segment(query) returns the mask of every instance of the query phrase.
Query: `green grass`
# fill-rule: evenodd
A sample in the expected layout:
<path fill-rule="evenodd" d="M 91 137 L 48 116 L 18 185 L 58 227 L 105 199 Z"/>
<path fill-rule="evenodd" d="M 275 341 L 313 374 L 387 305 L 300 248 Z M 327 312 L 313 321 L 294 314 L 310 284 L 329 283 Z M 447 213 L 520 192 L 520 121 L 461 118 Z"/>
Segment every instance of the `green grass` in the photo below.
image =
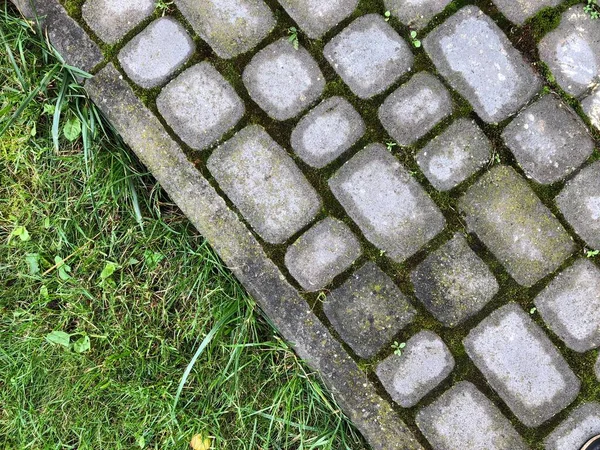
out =
<path fill-rule="evenodd" d="M 110 129 L 74 81 L 74 71 L 62 65 L 36 28 L 21 20 L 7 5 L 0 15 L 0 130 L 4 130 L 0 138 L 0 449 L 185 449 L 193 435 L 211 436 L 216 449 L 359 449 L 365 446 L 318 381 L 262 317 L 255 304 L 198 233 Z M 71 342 L 89 336 L 90 351 L 49 342 L 46 338 L 54 330 L 70 334 Z M 82 123 L 82 134 L 72 142 L 64 138 L 65 123 Z M 199 354 L 176 403 L 177 390 L 187 366 Z"/>

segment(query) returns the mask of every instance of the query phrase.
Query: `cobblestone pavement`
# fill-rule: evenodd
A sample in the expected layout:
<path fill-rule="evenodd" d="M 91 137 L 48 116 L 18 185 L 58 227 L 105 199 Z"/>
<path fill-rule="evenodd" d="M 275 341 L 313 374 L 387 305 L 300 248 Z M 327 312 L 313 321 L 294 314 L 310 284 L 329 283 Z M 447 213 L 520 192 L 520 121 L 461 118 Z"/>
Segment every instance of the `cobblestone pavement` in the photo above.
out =
<path fill-rule="evenodd" d="M 600 26 L 577 0 L 177 0 L 167 9 L 155 9 L 153 0 L 41 0 L 32 2 L 49 27 L 49 37 L 67 61 L 95 74 L 86 84 L 88 92 L 165 189 L 228 264 L 303 359 L 315 368 L 373 449 L 576 449 L 600 427 L 600 308 Z M 30 0 L 18 0 L 24 14 L 32 14 Z"/>

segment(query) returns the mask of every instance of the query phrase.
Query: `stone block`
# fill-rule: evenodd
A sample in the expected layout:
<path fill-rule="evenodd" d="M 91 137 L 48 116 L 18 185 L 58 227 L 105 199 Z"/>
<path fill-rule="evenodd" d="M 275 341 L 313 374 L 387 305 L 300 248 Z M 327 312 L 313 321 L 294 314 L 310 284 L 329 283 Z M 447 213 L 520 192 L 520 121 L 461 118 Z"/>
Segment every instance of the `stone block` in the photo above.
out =
<path fill-rule="evenodd" d="M 451 0 L 385 0 L 385 8 L 389 11 L 403 23 L 409 27 L 417 30 L 425 27 L 434 16 L 442 12 L 451 2 Z"/>
<path fill-rule="evenodd" d="M 575 409 L 564 422 L 563 422 L 544 440 L 545 450 L 578 450 L 590 439 L 600 433 L 600 404 L 596 402 L 590 402 L 582 405 Z"/>
<path fill-rule="evenodd" d="M 155 0 L 87 0 L 82 7 L 82 17 L 90 28 L 100 39 L 109 44 L 116 44 L 130 31 L 146 19 L 151 16 L 154 11 L 156 4 Z"/>
<path fill-rule="evenodd" d="M 330 30 L 352 14 L 358 4 L 358 0 L 278 0 L 278 1 L 306 35 L 312 39 L 319 39 Z"/>
<path fill-rule="evenodd" d="M 493 0 L 493 2 L 504 16 L 513 23 L 521 25 L 528 19 L 534 16 L 544 8 L 555 7 L 561 3 L 561 0 L 528 0 L 524 1 L 506 0 Z"/>
<path fill-rule="evenodd" d="M 588 117 L 593 126 L 600 132 L 600 87 L 597 87 L 591 94 L 582 101 L 582 107 L 584 112 Z"/>

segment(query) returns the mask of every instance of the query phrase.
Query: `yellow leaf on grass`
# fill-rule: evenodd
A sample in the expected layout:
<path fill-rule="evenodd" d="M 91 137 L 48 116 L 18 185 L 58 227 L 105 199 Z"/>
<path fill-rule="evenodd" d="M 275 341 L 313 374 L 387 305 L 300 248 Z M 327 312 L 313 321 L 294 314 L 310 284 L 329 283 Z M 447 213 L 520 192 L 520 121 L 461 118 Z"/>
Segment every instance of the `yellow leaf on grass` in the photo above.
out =
<path fill-rule="evenodd" d="M 211 438 L 205 437 L 200 434 L 198 434 L 193 436 L 192 440 L 190 442 L 190 447 L 194 450 L 207 450 L 211 449 L 211 446 L 212 442 Z"/>

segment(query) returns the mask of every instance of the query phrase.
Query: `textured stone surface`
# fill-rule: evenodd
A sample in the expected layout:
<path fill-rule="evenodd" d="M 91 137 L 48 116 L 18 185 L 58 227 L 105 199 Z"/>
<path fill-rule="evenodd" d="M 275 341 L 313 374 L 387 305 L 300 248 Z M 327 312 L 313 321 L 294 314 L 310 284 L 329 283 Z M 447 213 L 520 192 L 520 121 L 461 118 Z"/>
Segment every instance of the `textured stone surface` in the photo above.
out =
<path fill-rule="evenodd" d="M 568 182 L 563 190 L 556 198 L 556 202 L 561 212 L 580 237 L 591 247 L 600 250 L 600 162 L 596 162 L 581 171 L 575 178 Z"/>
<path fill-rule="evenodd" d="M 535 300 L 536 307 L 547 325 L 553 331 L 572 349 L 579 352 L 584 352 L 594 348 L 600 347 L 600 270 L 590 260 L 580 260 L 556 277 L 545 290 L 540 293 Z"/>
<path fill-rule="evenodd" d="M 542 203 L 525 181 L 512 168 L 504 166 L 496 166 L 478 180 L 459 201 L 459 209 L 465 216 L 468 229 L 476 234 L 494 254 L 518 283 L 525 286 L 531 286 L 547 275 L 555 271 L 575 250 L 574 244 L 560 223 Z"/>
<path fill-rule="evenodd" d="M 87 0 L 82 7 L 82 16 L 88 25 L 96 34 L 100 39 L 109 44 L 115 44 L 129 32 L 143 21 L 152 15 L 156 2 L 153 0 Z"/>
<path fill-rule="evenodd" d="M 512 22 L 520 25 L 524 23 L 528 18 L 532 17 L 540 11 L 545 8 L 558 6 L 561 2 L 561 0 L 493 0 L 493 2 L 504 16 Z"/>
<path fill-rule="evenodd" d="M 565 421 L 560 424 L 545 440 L 545 450 L 579 450 L 583 444 L 596 435 L 600 434 L 600 404 L 595 402 L 584 404 L 574 410 Z"/>
<path fill-rule="evenodd" d="M 412 28 L 419 29 L 424 28 L 431 19 L 436 15 L 442 12 L 451 2 L 451 0 L 385 0 L 385 4 L 386 10 L 388 10 L 402 22 L 406 25 Z"/>
<path fill-rule="evenodd" d="M 351 218 L 357 223 L 367 239 L 377 246 L 395 261 L 400 262 L 411 256 L 443 230 L 446 222 L 439 209 L 396 158 L 389 153 L 383 145 L 373 143 L 361 151 L 345 164 L 329 181 L 330 188 Z"/>
<path fill-rule="evenodd" d="M 550 184 L 561 180 L 578 168 L 590 157 L 594 149 L 594 143 L 584 123 L 570 107 L 553 95 L 546 95 L 522 111 L 505 129 L 502 136 L 507 146 L 509 147 L 527 176 L 542 184 Z"/>
<path fill-rule="evenodd" d="M 582 107 L 585 113 L 588 117 L 594 127 L 600 130 L 600 87 L 597 87 L 592 93 L 582 101 Z"/>
<path fill-rule="evenodd" d="M 574 96 L 579 96 L 585 93 L 592 85 L 600 80 L 600 21 L 592 19 L 584 10 L 584 5 L 577 5 L 564 12 L 559 27 L 547 34 L 538 45 L 540 57 L 549 67 L 557 82 L 566 92 Z"/>
<path fill-rule="evenodd" d="M 428 35 L 424 41 L 424 48 L 440 72 L 450 83 L 453 87 L 469 101 L 478 115 L 486 122 L 499 122 L 507 118 L 528 102 L 541 87 L 541 82 L 530 66 L 526 62 L 521 54 L 517 52 L 499 27 L 477 7 L 467 5 Z"/>
<path fill-rule="evenodd" d="M 321 206 L 320 198 L 288 155 L 266 132 L 262 127 L 252 125 L 244 129 L 214 151 L 208 160 L 208 168 L 223 190 L 250 224 L 262 238 L 271 243 L 282 243 L 310 222 L 318 212 Z"/>
<path fill-rule="evenodd" d="M 439 336 L 429 331 L 421 331 L 406 342 L 406 346 L 402 351 L 401 355 L 392 354 L 377 366 L 376 372 L 383 385 L 393 399 L 404 408 L 412 407 L 447 377 L 454 368 L 455 362 L 451 353 Z"/>
<path fill-rule="evenodd" d="M 278 0 L 278 1 L 306 35 L 310 38 L 315 39 L 319 39 L 332 28 L 352 14 L 358 4 L 358 0 Z"/>
<path fill-rule="evenodd" d="M 365 124 L 360 115 L 347 100 L 341 97 L 333 97 L 324 101 L 302 118 L 292 133 L 291 142 L 293 149 L 300 158 L 312 167 L 321 168 L 333 161 L 358 141 L 365 132 Z"/>
<path fill-rule="evenodd" d="M 201 38 L 208 43 L 216 54 L 222 58 L 229 59 L 249 51 L 261 42 L 270 32 L 274 27 L 276 23 L 274 16 L 266 4 L 261 0 L 174 0 L 178 8 Z"/>
<path fill-rule="evenodd" d="M 372 358 L 385 344 L 390 344 L 393 336 L 412 321 L 416 314 L 415 310 L 391 279 L 373 263 L 369 262 L 353 274 L 343 285 L 331 292 L 324 303 L 323 308 L 328 319 L 344 341 L 352 348 L 357 355 L 363 358 Z"/>
<path fill-rule="evenodd" d="M 209 62 L 203 62 L 188 69 L 167 85 L 157 98 L 157 108 L 168 124 L 186 144 L 195 149 L 203 149 L 215 143 L 243 117 L 245 110 L 244 104 L 234 90 L 216 69 Z"/>
<path fill-rule="evenodd" d="M 600 353 L 599 355 L 595 365 L 594 370 L 597 380 L 600 381 Z"/>
<path fill-rule="evenodd" d="M 384 127 L 397 143 L 404 146 L 410 145 L 429 132 L 442 120 L 452 114 L 452 101 L 449 93 L 436 77 L 426 72 L 420 72 L 412 77 L 410 81 L 402 85 L 387 98 L 379 110 L 379 118 Z"/>
<path fill-rule="evenodd" d="M 327 218 L 316 224 L 305 233 L 293 244 L 288 249 L 285 256 L 285 264 L 291 274 L 306 291 L 314 291 L 324 288 L 338 275 L 350 267 L 362 253 L 360 244 L 357 239 L 346 225 L 337 219 Z"/>
<path fill-rule="evenodd" d="M 414 60 L 412 53 L 408 45 L 380 15 L 370 13 L 355 20 L 325 46 L 324 53 L 325 57 L 355 95 L 364 99 L 372 97 L 385 91 L 404 74 L 410 70 Z"/>
<path fill-rule="evenodd" d="M 491 143 L 474 121 L 461 118 L 448 127 L 444 132 L 435 138 L 417 154 L 416 159 L 419 166 L 431 184 L 440 191 L 449 191 L 474 174 L 488 163 L 491 157 L 492 149 Z"/>
<path fill-rule="evenodd" d="M 124 71 L 135 83 L 144 88 L 152 88 L 162 84 L 191 56 L 194 50 L 194 43 L 181 24 L 169 17 L 163 17 L 153 22 L 134 38 L 119 52 L 118 59 Z"/>
<path fill-rule="evenodd" d="M 284 38 L 271 44 L 256 54 L 243 71 L 243 81 L 252 99 L 271 117 L 277 120 L 286 120 L 295 117 L 319 98 L 325 86 L 325 80 L 316 62 L 304 48 L 295 49 L 288 39 Z"/>
<path fill-rule="evenodd" d="M 496 406 L 470 382 L 464 381 L 456 384 L 433 403 L 419 411 L 416 418 L 417 425 L 435 450 L 526 450 L 527 447 L 507 418 L 503 416 Z"/>
<path fill-rule="evenodd" d="M 441 322 L 446 326 L 453 327 L 480 311 L 496 294 L 499 288 L 497 281 L 486 265 L 470 248 L 462 235 L 457 232 L 450 241 L 427 257 L 411 274 L 411 280 L 415 289 L 415 294 L 430 312 Z"/>
<path fill-rule="evenodd" d="M 492 313 L 470 332 L 463 342 L 467 353 L 485 377 L 487 381 L 520 420 L 528 427 L 537 427 L 561 411 L 574 400 L 580 389 L 580 381 L 545 334 L 517 304 L 511 302 Z"/>

